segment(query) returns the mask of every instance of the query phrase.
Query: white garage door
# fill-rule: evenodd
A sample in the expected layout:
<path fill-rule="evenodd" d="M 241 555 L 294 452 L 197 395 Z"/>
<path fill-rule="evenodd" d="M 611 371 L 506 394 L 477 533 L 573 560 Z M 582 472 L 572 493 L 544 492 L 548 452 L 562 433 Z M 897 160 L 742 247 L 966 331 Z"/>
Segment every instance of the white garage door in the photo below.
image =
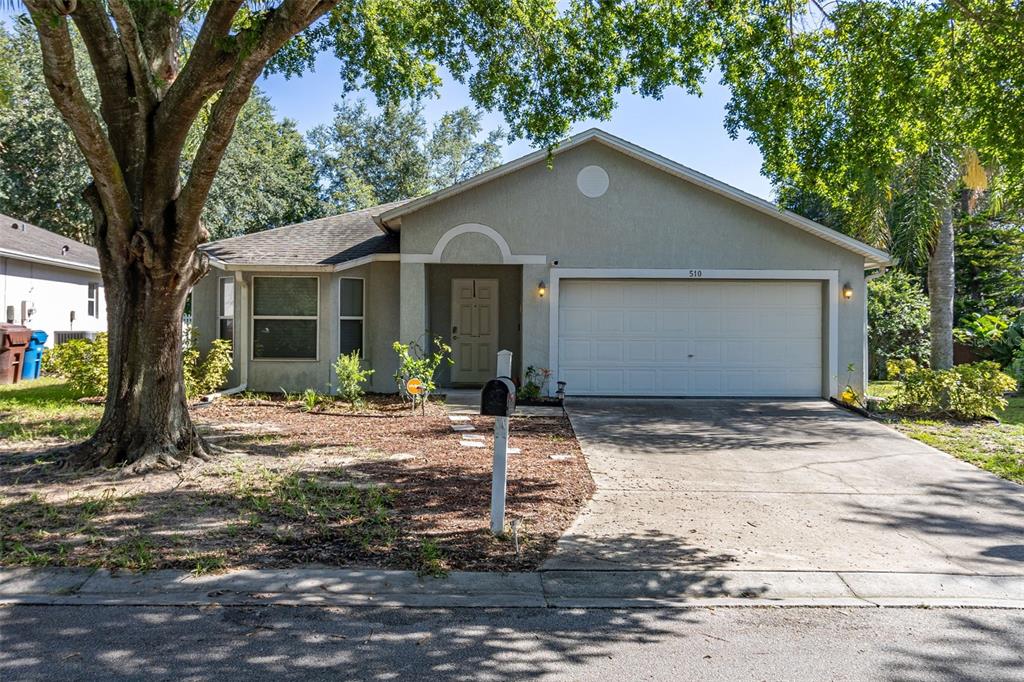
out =
<path fill-rule="evenodd" d="M 624 280 L 584 280 L 564 279 L 560 281 L 558 370 L 569 395 L 754 396 L 816 397 L 822 394 L 822 334 L 821 283 L 804 281 Z"/>

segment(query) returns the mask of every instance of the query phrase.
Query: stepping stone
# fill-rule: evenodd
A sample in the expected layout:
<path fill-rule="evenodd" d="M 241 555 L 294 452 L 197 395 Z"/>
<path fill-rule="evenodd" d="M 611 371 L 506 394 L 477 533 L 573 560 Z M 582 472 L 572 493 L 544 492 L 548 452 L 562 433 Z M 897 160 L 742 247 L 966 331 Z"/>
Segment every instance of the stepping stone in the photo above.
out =
<path fill-rule="evenodd" d="M 573 455 L 569 454 L 555 454 L 550 456 L 550 459 L 558 461 L 564 461 L 573 459 Z"/>
<path fill-rule="evenodd" d="M 451 427 L 454 431 L 459 432 L 476 431 L 475 427 L 470 424 L 452 424 Z"/>
<path fill-rule="evenodd" d="M 459 422 L 470 421 L 471 417 L 467 415 L 449 415 L 449 420 L 453 422 Z"/>
<path fill-rule="evenodd" d="M 519 448 L 509 447 L 511 448 L 507 448 L 507 454 L 521 454 L 521 449 Z"/>
<path fill-rule="evenodd" d="M 460 437 L 465 440 L 474 440 L 485 441 L 487 436 L 480 434 L 464 434 Z"/>
<path fill-rule="evenodd" d="M 481 448 L 485 447 L 485 443 L 481 441 L 477 440 L 461 440 L 460 444 L 465 447 L 477 448 Z"/>

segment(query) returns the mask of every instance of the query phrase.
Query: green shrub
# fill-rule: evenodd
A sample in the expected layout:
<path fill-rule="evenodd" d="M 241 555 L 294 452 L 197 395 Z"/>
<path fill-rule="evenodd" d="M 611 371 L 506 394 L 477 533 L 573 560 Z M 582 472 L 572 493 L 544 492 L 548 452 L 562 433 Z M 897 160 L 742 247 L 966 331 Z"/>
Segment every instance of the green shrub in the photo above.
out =
<path fill-rule="evenodd" d="M 45 351 L 43 358 L 43 368 L 45 372 L 65 379 L 72 390 L 83 396 L 101 396 L 107 394 L 108 351 L 106 334 L 98 334 L 95 340 L 73 339 Z M 224 384 L 232 366 L 231 342 L 218 339 L 213 341 L 211 349 L 200 363 L 200 353 L 194 342 L 194 332 L 186 335 L 187 342 L 183 350 L 183 375 L 187 399 L 192 400 L 216 390 Z"/>
<path fill-rule="evenodd" d="M 929 327 L 929 301 L 917 278 L 899 270 L 895 270 L 870 282 L 868 286 L 868 329 L 870 356 L 870 378 L 884 380 L 887 361 L 891 359 L 912 359 L 921 365 L 927 360 L 930 350 Z"/>
<path fill-rule="evenodd" d="M 886 364 L 886 374 L 889 379 L 896 379 L 902 375 L 905 375 L 918 369 L 918 364 L 912 359 L 908 359 L 889 360 Z"/>
<path fill-rule="evenodd" d="M 105 395 L 107 390 L 108 352 L 106 333 L 97 334 L 96 340 L 80 339 L 72 339 L 45 351 L 42 360 L 42 368 L 45 373 L 63 378 L 75 393 L 82 396 L 98 396 Z"/>
<path fill-rule="evenodd" d="M 306 388 L 301 395 L 302 410 L 306 412 L 313 412 L 322 401 L 322 397 L 314 388 Z"/>
<path fill-rule="evenodd" d="M 200 352 L 195 343 L 195 333 L 191 331 L 186 336 L 187 342 L 183 350 L 183 374 L 187 400 L 194 400 L 204 395 L 214 392 L 224 385 L 232 368 L 232 349 L 230 340 L 214 339 L 205 358 L 200 363 Z"/>
<path fill-rule="evenodd" d="M 544 368 L 538 368 L 532 365 L 526 368 L 523 386 L 519 389 L 517 397 L 520 400 L 530 400 L 539 398 L 543 393 L 546 385 L 551 375 L 551 370 Z"/>
<path fill-rule="evenodd" d="M 1008 405 L 1004 395 L 1016 389 L 1016 380 L 1000 371 L 998 363 L 988 361 L 972 364 L 959 365 L 947 370 L 915 369 L 904 374 L 890 402 L 891 409 L 899 413 L 917 415 L 943 415 L 966 421 L 994 415 Z"/>
<path fill-rule="evenodd" d="M 342 399 L 355 405 L 361 404 L 364 393 L 364 386 L 376 370 L 364 368 L 359 350 L 354 350 L 350 355 L 340 354 L 333 367 L 338 379 L 338 394 Z"/>
<path fill-rule="evenodd" d="M 433 342 L 434 352 L 427 356 L 420 345 L 414 341 L 404 345 L 398 341 L 393 342 L 393 348 L 398 355 L 399 365 L 398 369 L 394 376 L 400 394 L 410 397 L 415 405 L 427 402 L 430 394 L 436 389 L 435 379 L 437 370 L 443 361 L 453 366 L 454 362 L 451 356 L 452 350 L 450 346 L 445 343 L 441 337 L 434 337 Z M 408 396 L 406 389 L 407 382 L 413 378 L 417 378 L 422 382 L 423 392 L 418 396 Z"/>
<path fill-rule="evenodd" d="M 986 345 L 985 349 L 992 360 L 1005 367 L 1011 365 L 1024 348 L 1024 314 L 1020 314 L 1013 322 L 1009 323 L 999 336 Z"/>

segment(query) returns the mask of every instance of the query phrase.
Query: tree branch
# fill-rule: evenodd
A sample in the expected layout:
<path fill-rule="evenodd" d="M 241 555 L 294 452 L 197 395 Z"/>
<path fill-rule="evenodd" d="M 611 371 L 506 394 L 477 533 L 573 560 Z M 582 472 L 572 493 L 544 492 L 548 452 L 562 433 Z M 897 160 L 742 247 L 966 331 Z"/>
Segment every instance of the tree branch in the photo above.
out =
<path fill-rule="evenodd" d="M 291 38 L 329 11 L 337 3 L 314 0 L 285 0 L 271 15 L 258 33 L 242 36 L 240 42 L 248 47 L 238 56 L 220 96 L 214 105 L 208 125 L 185 186 L 179 196 L 177 214 L 179 228 L 198 230 L 201 212 L 215 175 L 231 137 L 238 113 L 249 97 L 253 85 L 271 57 Z"/>
<path fill-rule="evenodd" d="M 66 19 L 52 10 L 52 6 L 40 0 L 26 0 L 26 4 L 40 40 L 45 81 L 52 98 L 72 131 L 92 174 L 97 194 L 108 225 L 123 228 L 132 224 L 132 203 L 124 181 L 123 173 L 116 154 L 101 124 L 82 90 L 75 63 L 75 57 Z"/>
<path fill-rule="evenodd" d="M 150 68 L 150 63 L 141 40 L 136 22 L 131 10 L 122 0 L 108 0 L 109 10 L 117 25 L 119 40 L 134 82 L 141 110 L 147 115 L 152 111 L 156 104 L 157 96 L 153 74 Z"/>

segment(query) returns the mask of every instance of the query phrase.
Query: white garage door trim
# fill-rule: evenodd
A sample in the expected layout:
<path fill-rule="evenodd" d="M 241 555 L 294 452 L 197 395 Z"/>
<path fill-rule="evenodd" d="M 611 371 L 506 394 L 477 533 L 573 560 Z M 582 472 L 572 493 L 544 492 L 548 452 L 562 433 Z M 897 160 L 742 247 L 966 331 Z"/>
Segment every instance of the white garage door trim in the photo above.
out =
<path fill-rule="evenodd" d="M 829 396 L 838 397 L 838 336 L 839 274 L 837 270 L 733 270 L 696 268 L 674 269 L 559 268 L 551 268 L 550 275 L 549 361 L 553 376 L 559 377 L 559 282 L 563 279 L 639 279 L 762 280 L 815 280 L 827 283 L 827 299 L 822 303 L 827 307 L 828 325 L 826 344 Z"/>

